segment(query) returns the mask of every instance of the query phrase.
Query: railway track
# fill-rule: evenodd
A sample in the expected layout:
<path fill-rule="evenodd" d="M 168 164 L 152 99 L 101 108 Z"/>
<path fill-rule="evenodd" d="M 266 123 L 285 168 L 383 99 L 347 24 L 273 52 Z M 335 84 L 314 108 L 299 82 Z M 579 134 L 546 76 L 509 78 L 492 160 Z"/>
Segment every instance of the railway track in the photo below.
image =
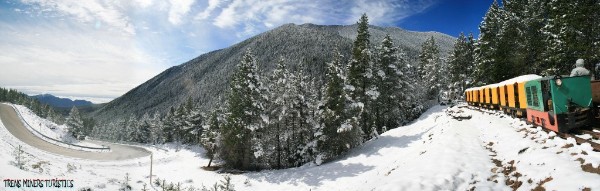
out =
<path fill-rule="evenodd" d="M 577 144 L 580 145 L 584 143 L 589 143 L 592 147 L 594 151 L 599 152 L 600 152 L 600 144 L 597 143 L 589 140 L 578 137 L 572 134 L 563 133 L 559 133 L 555 132 L 557 135 L 558 136 L 564 139 L 571 138 L 575 139 Z M 552 130 L 550 130 L 543 128 L 541 128 L 545 131 L 549 133 Z"/>
<path fill-rule="evenodd" d="M 600 133 L 598 132 L 596 132 L 588 130 L 578 130 L 580 131 L 576 131 L 575 133 L 580 134 L 587 134 L 591 135 L 593 139 L 600 140 Z"/>
<path fill-rule="evenodd" d="M 580 145 L 584 143 L 589 143 L 595 152 L 600 152 L 600 144 L 589 140 L 578 137 L 576 135 L 569 133 L 561 133 L 555 132 L 558 136 L 564 139 L 571 138 L 575 140 L 578 145 Z M 578 130 L 572 133 L 582 134 L 586 134 L 591 135 L 593 139 L 600 140 L 600 133 L 598 132 L 587 130 Z M 466 107 L 473 110 L 479 111 L 483 113 L 493 114 L 493 112 L 488 111 L 480 109 L 476 107 Z M 544 128 L 540 128 L 543 130 L 548 133 L 552 132 L 551 130 Z M 592 129 L 596 129 L 600 130 L 600 127 L 595 127 Z M 525 121 L 526 120 L 521 118 L 520 120 L 521 120 Z M 536 125 L 532 125 L 533 127 L 537 127 Z"/>
<path fill-rule="evenodd" d="M 592 131 L 586 130 L 577 130 L 571 133 L 564 133 L 554 132 L 560 137 L 564 139 L 571 138 L 575 140 L 577 145 L 580 145 L 585 143 L 589 143 L 595 152 L 600 152 L 600 144 L 589 140 L 578 137 L 572 133 L 583 134 L 587 134 L 591 135 L 594 139 L 599 139 L 600 135 L 600 133 Z M 547 129 L 542 127 L 541 129 L 545 131 L 547 133 L 553 132 L 552 130 Z M 539 127 L 536 125 L 532 124 L 532 127 Z M 526 120 L 524 119 L 519 119 L 524 121 Z"/>

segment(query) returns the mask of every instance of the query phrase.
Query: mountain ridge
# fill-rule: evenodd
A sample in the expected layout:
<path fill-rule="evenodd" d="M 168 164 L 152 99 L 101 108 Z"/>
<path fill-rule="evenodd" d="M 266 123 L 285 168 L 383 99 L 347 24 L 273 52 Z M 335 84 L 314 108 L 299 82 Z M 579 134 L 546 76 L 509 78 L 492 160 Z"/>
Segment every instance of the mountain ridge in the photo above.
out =
<path fill-rule="evenodd" d="M 29 96 L 31 97 L 35 99 L 36 99 L 42 103 L 44 103 L 54 107 L 67 107 L 69 108 L 75 106 L 86 106 L 93 105 L 92 101 L 82 100 L 77 99 L 73 100 L 68 98 L 62 98 L 55 96 L 51 94 L 38 94 L 40 95 Z"/>

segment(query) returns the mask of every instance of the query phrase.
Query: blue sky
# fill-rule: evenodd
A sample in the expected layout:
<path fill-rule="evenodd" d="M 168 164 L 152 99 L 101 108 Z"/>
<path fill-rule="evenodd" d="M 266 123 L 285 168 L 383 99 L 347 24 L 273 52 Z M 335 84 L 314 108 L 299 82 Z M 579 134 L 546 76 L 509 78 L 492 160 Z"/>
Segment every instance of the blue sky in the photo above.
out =
<path fill-rule="evenodd" d="M 204 53 L 230 46 L 247 38 L 287 23 L 310 23 L 327 25 L 354 24 L 362 13 L 367 13 L 372 24 L 383 26 L 393 26 L 416 31 L 437 31 L 455 36 L 462 32 L 477 32 L 477 27 L 492 0 L 360 0 L 348 1 L 326 0 L 186 0 L 83 0 L 1 0 L 0 5 L 0 69 L 0 86 L 15 88 L 30 94 L 50 93 L 58 96 L 91 100 L 98 103 L 110 101 L 168 68 L 182 63 Z"/>

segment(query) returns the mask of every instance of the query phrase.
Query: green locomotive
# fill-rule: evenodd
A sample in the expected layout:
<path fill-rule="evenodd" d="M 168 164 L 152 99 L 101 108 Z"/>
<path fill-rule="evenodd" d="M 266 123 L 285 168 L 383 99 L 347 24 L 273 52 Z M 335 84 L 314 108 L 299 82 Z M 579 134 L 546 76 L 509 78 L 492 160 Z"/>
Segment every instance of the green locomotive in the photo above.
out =
<path fill-rule="evenodd" d="M 557 132 L 566 133 L 571 130 L 589 126 L 592 123 L 594 116 L 592 109 L 592 90 L 589 76 L 566 77 L 557 76 L 553 77 L 547 77 L 535 80 L 525 82 L 525 88 L 527 103 L 527 122 Z"/>

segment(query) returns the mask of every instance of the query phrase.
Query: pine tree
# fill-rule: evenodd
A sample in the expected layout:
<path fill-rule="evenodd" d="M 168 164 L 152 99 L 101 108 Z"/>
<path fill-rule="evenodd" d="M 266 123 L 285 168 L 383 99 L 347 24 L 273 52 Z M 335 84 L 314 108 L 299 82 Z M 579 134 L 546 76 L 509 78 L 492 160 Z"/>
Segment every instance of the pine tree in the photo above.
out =
<path fill-rule="evenodd" d="M 371 59 L 370 44 L 370 36 L 368 22 L 368 18 L 366 14 L 363 14 L 357 24 L 357 36 L 354 42 L 352 52 L 352 58 L 348 64 L 347 75 L 348 93 L 354 104 L 351 105 L 360 107 L 352 110 L 356 112 L 351 115 L 356 116 L 358 123 L 365 135 L 364 139 L 366 140 L 370 139 L 373 126 L 372 109 L 371 101 L 377 98 L 376 88 L 371 83 L 373 75 L 371 68 L 373 64 Z"/>
<path fill-rule="evenodd" d="M 222 123 L 221 109 L 217 109 L 212 111 L 207 120 L 204 130 L 202 134 L 201 143 L 206 152 L 207 157 L 210 159 L 207 167 L 211 167 L 210 166 L 214 158 L 218 155 L 218 151 L 220 139 L 220 130 Z"/>
<path fill-rule="evenodd" d="M 164 139 L 163 137 L 165 143 L 172 142 L 174 141 L 175 132 L 174 134 L 176 124 L 175 121 L 176 116 L 176 112 L 174 107 L 170 107 L 169 111 L 165 116 L 161 123 L 161 125 L 163 129 L 164 134 L 163 135 Z"/>
<path fill-rule="evenodd" d="M 359 144 L 361 139 L 360 128 L 358 125 L 357 117 L 353 116 L 348 116 L 347 111 L 350 111 L 351 99 L 344 90 L 345 84 L 344 76 L 340 68 L 343 56 L 336 50 L 334 54 L 335 56 L 333 61 L 327 64 L 328 68 L 326 73 L 327 81 L 325 88 L 325 92 L 322 99 L 322 106 L 320 106 L 322 115 L 322 132 L 318 139 L 318 149 L 321 153 L 317 160 L 330 160 L 351 148 Z"/>
<path fill-rule="evenodd" d="M 497 1 L 494 0 L 492 4 L 486 14 L 485 14 L 483 22 L 479 25 L 480 34 L 477 42 L 475 51 L 476 55 L 475 57 L 477 65 L 474 75 L 476 76 L 476 81 L 479 85 L 484 84 L 492 83 L 496 83 L 492 77 L 496 71 L 494 67 L 497 62 L 496 57 L 498 46 L 498 34 L 500 30 L 501 26 L 500 19 L 501 15 L 501 11 Z"/>
<path fill-rule="evenodd" d="M 400 109 L 401 99 L 406 99 L 399 95 L 408 85 L 406 81 L 403 81 L 403 71 L 406 66 L 406 59 L 399 57 L 403 55 L 394 45 L 390 36 L 386 34 L 378 50 L 376 62 L 373 73 L 374 73 L 374 83 L 380 95 L 378 99 L 373 103 L 374 107 L 373 117 L 375 118 L 376 133 L 382 133 L 384 129 L 388 129 L 397 127 L 402 119 Z"/>
<path fill-rule="evenodd" d="M 177 144 L 181 144 L 183 141 L 184 136 L 185 132 L 184 131 L 187 125 L 186 120 L 187 122 L 187 117 L 189 113 L 188 106 L 187 108 L 186 104 L 182 104 L 175 110 L 175 114 L 173 117 L 173 141 L 177 143 Z"/>
<path fill-rule="evenodd" d="M 522 36 L 520 39 L 524 40 L 523 44 L 523 49 L 519 50 L 519 54 L 523 54 L 523 62 L 533 67 L 524 67 L 528 69 L 523 73 L 541 74 L 543 70 L 549 67 L 547 63 L 544 60 L 543 53 L 547 47 L 546 43 L 544 41 L 545 35 L 544 37 L 543 29 L 547 20 L 546 16 L 548 15 L 548 0 L 530 0 L 519 5 L 516 6 L 521 6 L 525 8 L 519 15 L 523 23 L 521 26 Z"/>
<path fill-rule="evenodd" d="M 309 85 L 308 74 L 303 63 L 300 63 L 297 68 L 295 73 L 291 73 L 290 77 L 291 85 L 289 92 L 291 105 L 290 106 L 290 116 L 289 118 L 293 141 L 290 147 L 290 165 L 295 166 L 299 166 L 307 162 L 313 161 L 315 150 L 310 145 L 314 140 L 314 134 L 313 129 L 314 123 L 314 119 L 311 115 L 314 103 L 314 91 L 310 91 L 312 86 Z"/>
<path fill-rule="evenodd" d="M 165 138 L 163 130 L 163 125 L 161 121 L 160 113 L 157 110 L 150 121 L 150 139 L 152 144 L 161 144 L 165 143 Z"/>
<path fill-rule="evenodd" d="M 142 117 L 139 122 L 137 134 L 136 136 L 137 142 L 144 143 L 152 143 L 150 135 L 151 135 L 152 122 L 149 114 L 147 113 L 145 113 Z"/>
<path fill-rule="evenodd" d="M 271 161 L 273 167 L 279 169 L 288 165 L 286 159 L 289 154 L 285 151 L 289 151 L 288 145 L 286 143 L 288 138 L 287 134 L 289 134 L 288 127 L 289 124 L 288 119 L 290 116 L 289 109 L 290 111 L 290 96 L 289 91 L 291 84 L 288 82 L 290 74 L 286 67 L 285 60 L 281 57 L 269 80 L 269 98 L 270 102 L 268 110 L 270 123 L 269 122 L 269 127 L 266 131 L 268 135 L 265 138 L 269 139 L 264 141 L 264 149 L 267 160 Z M 274 150 L 268 149 L 270 148 L 274 148 Z"/>
<path fill-rule="evenodd" d="M 68 118 L 67 119 L 66 124 L 68 127 L 68 131 L 73 137 L 78 138 L 83 135 L 82 132 L 83 128 L 84 128 L 82 119 L 78 110 L 76 107 L 72 107 Z"/>
<path fill-rule="evenodd" d="M 598 19 L 600 15 L 600 6 L 598 1 L 585 0 L 565 1 L 551 0 L 548 5 L 549 10 L 548 15 L 548 24 L 543 28 L 546 38 L 546 43 L 548 47 L 544 54 L 551 67 L 557 69 L 559 74 L 568 74 L 572 68 L 573 63 L 579 58 L 586 60 L 587 67 L 591 69 L 591 65 L 599 61 L 599 50 L 600 28 Z"/>
<path fill-rule="evenodd" d="M 463 92 L 470 83 L 474 80 L 470 78 L 473 72 L 474 62 L 473 56 L 474 52 L 473 44 L 473 40 L 472 33 L 467 39 L 462 32 L 460 34 L 454 45 L 453 51 L 449 59 L 450 88 L 451 98 L 454 99 L 459 99 L 463 94 Z"/>
<path fill-rule="evenodd" d="M 202 124 L 204 119 L 203 114 L 201 111 L 200 107 L 196 106 L 191 109 L 188 115 L 186 123 L 187 129 L 186 127 L 185 134 L 185 143 L 196 144 L 200 142 L 201 137 L 203 130 Z"/>
<path fill-rule="evenodd" d="M 263 126 L 264 126 L 264 119 L 268 118 L 264 113 L 265 98 L 263 93 L 264 89 L 257 73 L 257 69 L 256 60 L 250 50 L 247 50 L 241 62 L 238 66 L 238 70 L 234 75 L 230 84 L 230 90 L 228 102 L 229 105 L 226 123 L 222 129 L 223 140 L 221 151 L 222 157 L 226 162 L 230 166 L 237 169 L 251 169 L 256 168 L 255 159 L 261 157 L 260 145 L 256 144 Z"/>
<path fill-rule="evenodd" d="M 436 98 L 443 87 L 442 83 L 446 81 L 443 79 L 445 75 L 444 68 L 445 64 L 443 63 L 441 57 L 440 59 L 439 46 L 435 42 L 434 38 L 432 37 L 422 44 L 421 52 L 419 56 L 420 63 L 418 71 L 422 81 L 424 83 L 424 87 L 427 87 L 425 92 L 424 99 L 431 100 Z"/>
<path fill-rule="evenodd" d="M 124 136 L 122 140 L 129 142 L 139 142 L 138 138 L 139 132 L 139 124 L 137 119 L 133 113 L 125 123 L 124 132 L 123 134 Z"/>

